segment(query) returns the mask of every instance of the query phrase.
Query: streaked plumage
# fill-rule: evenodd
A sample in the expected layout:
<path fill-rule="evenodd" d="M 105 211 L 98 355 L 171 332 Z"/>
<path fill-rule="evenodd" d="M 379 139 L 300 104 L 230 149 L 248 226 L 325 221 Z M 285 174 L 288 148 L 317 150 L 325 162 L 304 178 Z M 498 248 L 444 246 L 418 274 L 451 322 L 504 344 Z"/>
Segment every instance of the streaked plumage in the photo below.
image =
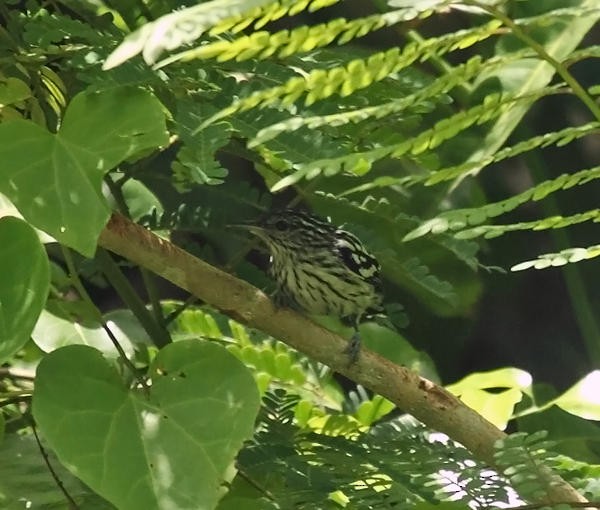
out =
<path fill-rule="evenodd" d="M 382 297 L 380 289 L 380 267 L 375 257 L 366 250 L 356 236 L 308 213 L 291 210 L 284 210 L 273 213 L 261 221 L 246 227 L 265 242 L 271 253 L 270 275 L 277 281 L 279 295 L 309 314 L 332 315 L 357 326 L 361 319 L 370 314 L 381 312 Z"/>

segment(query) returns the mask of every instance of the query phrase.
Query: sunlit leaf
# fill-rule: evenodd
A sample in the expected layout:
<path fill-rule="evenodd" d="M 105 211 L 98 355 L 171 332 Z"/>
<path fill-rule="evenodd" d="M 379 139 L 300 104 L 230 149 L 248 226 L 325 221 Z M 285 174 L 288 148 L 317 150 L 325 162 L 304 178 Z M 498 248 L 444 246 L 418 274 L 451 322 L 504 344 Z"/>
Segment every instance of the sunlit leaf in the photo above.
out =
<path fill-rule="evenodd" d="M 91 92 L 78 94 L 69 104 L 60 131 L 54 135 L 31 121 L 17 120 L 0 124 L 0 191 L 8 197 L 28 222 L 89 257 L 94 253 L 97 236 L 109 218 L 109 209 L 102 194 L 101 183 L 105 173 L 123 160 L 145 149 L 158 146 L 167 142 L 164 113 L 158 100 L 148 92 L 132 88 L 120 88 L 98 93 Z"/>
<path fill-rule="evenodd" d="M 29 339 L 33 329 L 46 301 L 50 282 L 50 272 L 47 256 L 34 230 L 22 220 L 12 217 L 0 218 L 0 265 L 3 269 L 0 281 L 0 362 L 7 359 L 21 348 Z"/>
<path fill-rule="evenodd" d="M 249 372 L 239 361 L 220 346 L 196 341 L 183 341 L 166 346 L 154 359 L 150 373 L 152 384 L 149 389 L 128 389 L 112 366 L 104 359 L 99 351 L 86 346 L 70 346 L 59 349 L 47 356 L 38 368 L 34 398 L 34 414 L 40 428 L 64 465 L 96 491 L 119 508 L 137 509 L 162 508 L 215 508 L 229 468 L 243 441 L 251 436 L 259 402 L 257 388 Z"/>
<path fill-rule="evenodd" d="M 596 370 L 590 373 L 559 397 L 553 401 L 554 404 L 571 413 L 589 420 L 600 420 L 600 370 Z"/>

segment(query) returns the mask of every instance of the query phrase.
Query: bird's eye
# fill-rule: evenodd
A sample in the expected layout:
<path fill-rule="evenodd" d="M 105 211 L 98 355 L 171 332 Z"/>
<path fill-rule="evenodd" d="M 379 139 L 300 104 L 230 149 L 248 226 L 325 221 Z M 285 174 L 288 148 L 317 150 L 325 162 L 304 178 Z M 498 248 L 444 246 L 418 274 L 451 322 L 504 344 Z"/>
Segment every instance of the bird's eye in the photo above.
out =
<path fill-rule="evenodd" d="M 275 229 L 280 230 L 278 231 L 283 231 L 287 230 L 288 226 L 287 222 L 283 220 L 278 220 L 274 225 Z"/>

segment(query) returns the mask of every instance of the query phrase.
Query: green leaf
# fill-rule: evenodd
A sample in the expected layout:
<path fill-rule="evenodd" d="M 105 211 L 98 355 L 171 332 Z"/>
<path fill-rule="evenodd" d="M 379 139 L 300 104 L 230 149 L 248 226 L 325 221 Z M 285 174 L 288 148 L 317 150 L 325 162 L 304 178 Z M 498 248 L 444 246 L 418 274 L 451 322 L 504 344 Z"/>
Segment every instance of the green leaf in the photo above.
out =
<path fill-rule="evenodd" d="M 33 435 L 29 433 L 25 434 L 14 434 L 7 434 L 4 442 L 0 444 L 0 459 L 10 459 L 10 462 L 0 462 L 0 507 L 4 510 L 22 510 L 26 508 L 43 510 L 62 509 L 67 508 L 65 497 L 50 473 Z M 114 510 L 114 507 L 94 493 L 70 473 L 59 463 L 54 453 L 43 443 L 49 461 L 60 480 L 61 484 L 81 508 L 87 510 Z"/>
<path fill-rule="evenodd" d="M 33 410 L 36 421 L 63 464 L 92 488 L 119 508 L 147 510 L 168 508 L 213 509 L 223 491 L 221 485 L 242 442 L 251 436 L 259 404 L 258 392 L 252 377 L 242 363 L 220 346 L 191 340 L 169 345 L 159 352 L 150 369 L 152 384 L 148 390 L 129 389 L 97 350 L 84 346 L 72 346 L 61 348 L 44 358 L 37 371 Z"/>
<path fill-rule="evenodd" d="M 163 213 L 162 205 L 156 195 L 140 181 L 130 177 L 123 185 L 121 189 L 131 217 L 134 221 L 138 221 L 143 216 L 153 209 L 157 213 Z"/>
<path fill-rule="evenodd" d="M 532 379 L 529 373 L 516 368 L 509 367 L 492 371 L 472 374 L 452 385 L 446 386 L 447 390 L 456 395 L 467 405 L 475 410 L 499 428 L 504 429 L 513 415 L 515 405 L 521 401 L 524 393 L 530 393 Z M 491 392 L 486 390 L 504 388 L 502 392 Z"/>
<path fill-rule="evenodd" d="M 455 395 L 459 395 L 466 391 L 474 389 L 509 388 L 517 388 L 522 390 L 526 390 L 531 387 L 532 381 L 531 375 L 527 372 L 517 368 L 509 367 L 485 372 L 473 373 L 456 383 L 446 386 L 446 389 Z"/>
<path fill-rule="evenodd" d="M 512 267 L 510 271 L 519 271 L 531 268 L 540 269 L 551 267 L 555 267 L 590 259 L 600 256 L 600 245 L 595 245 L 585 248 L 569 248 L 557 253 L 553 253 L 540 255 L 537 259 L 523 262 Z"/>
<path fill-rule="evenodd" d="M 396 408 L 395 404 L 384 398 L 379 395 L 375 395 L 373 399 L 362 402 L 355 413 L 355 417 L 362 425 L 369 426 L 371 425 L 381 418 L 389 413 Z"/>
<path fill-rule="evenodd" d="M 598 390 L 600 387 L 600 370 L 595 370 L 589 374 L 568 390 L 552 402 L 556 405 L 568 412 L 589 420 L 600 420 L 600 393 Z"/>
<path fill-rule="evenodd" d="M 289 106 L 303 96 L 305 105 L 309 106 L 317 101 L 329 98 L 336 93 L 343 97 L 349 96 L 357 91 L 368 87 L 408 67 L 420 58 L 425 59 L 434 52 L 438 55 L 457 49 L 460 44 L 468 38 L 467 46 L 492 36 L 500 24 L 497 20 L 493 20 L 484 25 L 467 30 L 462 30 L 429 40 L 424 44 L 411 43 L 402 49 L 395 48 L 373 54 L 364 59 L 354 59 L 346 64 L 328 69 L 314 69 L 305 75 L 291 77 L 282 84 L 256 91 L 247 96 L 236 99 L 227 107 L 205 121 L 199 129 L 202 129 L 218 120 L 238 112 L 242 112 L 258 107 L 275 106 Z M 393 153 L 395 149 L 368 152 L 370 156 L 380 155 L 384 157 Z M 328 159 L 322 159 L 309 166 L 309 169 L 327 166 Z M 352 163 L 341 158 L 342 161 L 331 160 L 339 168 L 343 163 L 352 168 Z"/>
<path fill-rule="evenodd" d="M 355 38 L 363 36 L 373 31 L 402 22 L 412 21 L 416 18 L 422 19 L 431 15 L 435 12 L 427 6 L 415 6 L 385 13 L 381 13 L 361 18 L 349 20 L 342 18 L 337 18 L 328 22 L 311 26 L 302 26 L 289 30 L 283 30 L 273 33 L 266 31 L 259 31 L 231 40 L 218 40 L 172 56 L 158 63 L 158 68 L 178 60 L 187 61 L 193 59 L 217 58 L 220 62 L 234 59 L 241 61 L 253 58 L 268 58 L 275 54 L 280 58 L 284 58 L 299 52 L 313 51 L 317 48 L 329 45 L 336 39 L 338 44 L 344 44 Z"/>
<path fill-rule="evenodd" d="M 0 77 L 0 108 L 6 105 L 17 103 L 31 97 L 32 93 L 28 85 L 21 80 L 13 77 L 3 78 Z"/>
<path fill-rule="evenodd" d="M 513 415 L 515 405 L 522 400 L 522 392 L 515 388 L 496 393 L 492 393 L 487 391 L 475 389 L 465 391 L 461 394 L 460 398 L 463 403 L 475 410 L 500 429 L 504 430 Z"/>
<path fill-rule="evenodd" d="M 12 202 L 4 195 L 0 193 L 0 217 L 10 216 L 18 218 L 23 219 L 22 216 Z M 52 237 L 45 233 L 41 231 L 36 229 L 37 236 L 43 244 L 57 242 Z"/>
<path fill-rule="evenodd" d="M 556 448 L 557 451 L 571 457 L 599 464 L 600 460 L 598 453 L 598 446 L 600 442 L 597 425 L 593 421 L 587 420 L 563 410 L 557 406 L 552 405 L 537 412 L 518 417 L 516 421 L 519 430 L 533 433 L 540 430 L 547 430 L 552 439 L 559 441 Z"/>
<path fill-rule="evenodd" d="M 426 185 L 431 185 L 444 181 L 468 175 L 492 164 L 539 148 L 543 148 L 554 145 L 558 147 L 565 145 L 573 141 L 597 132 L 600 127 L 600 122 L 590 122 L 582 125 L 572 126 L 534 136 L 510 146 L 503 147 L 502 149 L 490 154 L 483 159 L 475 161 L 469 161 L 453 166 L 436 170 L 428 176 L 415 176 L 410 178 L 415 182 L 425 180 Z M 570 175 L 569 179 L 578 179 L 581 175 L 577 173 Z M 569 182 L 569 187 L 579 182 Z"/>
<path fill-rule="evenodd" d="M 37 319 L 43 308 L 47 297 L 50 281 L 50 271 L 47 256 L 34 230 L 22 220 L 12 217 L 0 218 L 0 266 L 3 270 L 0 280 L 0 362 L 6 360 L 21 348 L 29 339 Z"/>
<path fill-rule="evenodd" d="M 43 310 L 30 337 L 43 352 L 51 352 L 61 347 L 69 345 L 86 345 L 99 350 L 107 357 L 116 358 L 118 354 L 110 338 L 101 325 L 96 322 L 89 323 L 79 318 L 68 317 L 72 315 L 60 305 L 53 304 L 52 311 Z M 115 310 L 103 316 L 107 326 L 114 335 L 128 357 L 133 357 L 135 349 L 134 343 L 150 343 L 147 334 L 129 310 Z"/>
<path fill-rule="evenodd" d="M 16 120 L 0 124 L 0 167 L 0 190 L 13 202 L 25 219 L 63 243 L 69 245 L 87 256 L 93 255 L 98 235 L 109 217 L 109 209 L 102 195 L 101 185 L 104 174 L 125 159 L 141 151 L 167 143 L 164 114 L 160 103 L 148 92 L 138 89 L 122 87 L 98 93 L 86 92 L 77 95 L 71 102 L 64 117 L 60 131 L 55 135 L 28 120 Z"/>
<path fill-rule="evenodd" d="M 103 68 L 107 70 L 117 66 L 136 55 L 142 53 L 145 61 L 153 64 L 163 51 L 172 50 L 182 45 L 191 43 L 199 37 L 210 28 L 227 18 L 238 17 L 243 14 L 252 15 L 252 9 L 259 9 L 263 6 L 269 4 L 272 0 L 213 0 L 199 5 L 180 10 L 161 17 L 155 21 L 147 24 L 127 36 L 121 45 L 114 50 L 105 61 Z"/>
<path fill-rule="evenodd" d="M 181 191 L 188 191 L 199 184 L 221 184 L 228 173 L 216 158 L 217 151 L 229 142 L 231 135 L 231 126 L 224 122 L 214 124 L 201 131 L 193 134 L 194 130 L 206 118 L 216 112 L 216 108 L 188 101 L 181 101 L 178 105 L 175 120 L 183 145 L 178 152 L 177 158 L 171 165 L 175 179 L 175 186 Z"/>

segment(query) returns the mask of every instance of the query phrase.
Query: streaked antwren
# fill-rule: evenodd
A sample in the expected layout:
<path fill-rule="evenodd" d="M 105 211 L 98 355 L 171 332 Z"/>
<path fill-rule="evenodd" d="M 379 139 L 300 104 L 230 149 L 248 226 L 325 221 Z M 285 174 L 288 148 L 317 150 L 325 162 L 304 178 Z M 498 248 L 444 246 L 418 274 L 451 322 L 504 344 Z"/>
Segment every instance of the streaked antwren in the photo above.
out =
<path fill-rule="evenodd" d="M 360 348 L 358 324 L 370 315 L 382 312 L 382 296 L 380 286 L 380 267 L 375 257 L 366 250 L 357 237 L 316 216 L 304 212 L 288 209 L 272 213 L 257 223 L 243 225 L 266 244 L 271 254 L 269 273 L 277 283 L 275 302 L 297 308 L 309 314 L 338 316 L 344 323 L 354 326 L 355 332 L 347 349 L 352 362 L 356 361 Z"/>

